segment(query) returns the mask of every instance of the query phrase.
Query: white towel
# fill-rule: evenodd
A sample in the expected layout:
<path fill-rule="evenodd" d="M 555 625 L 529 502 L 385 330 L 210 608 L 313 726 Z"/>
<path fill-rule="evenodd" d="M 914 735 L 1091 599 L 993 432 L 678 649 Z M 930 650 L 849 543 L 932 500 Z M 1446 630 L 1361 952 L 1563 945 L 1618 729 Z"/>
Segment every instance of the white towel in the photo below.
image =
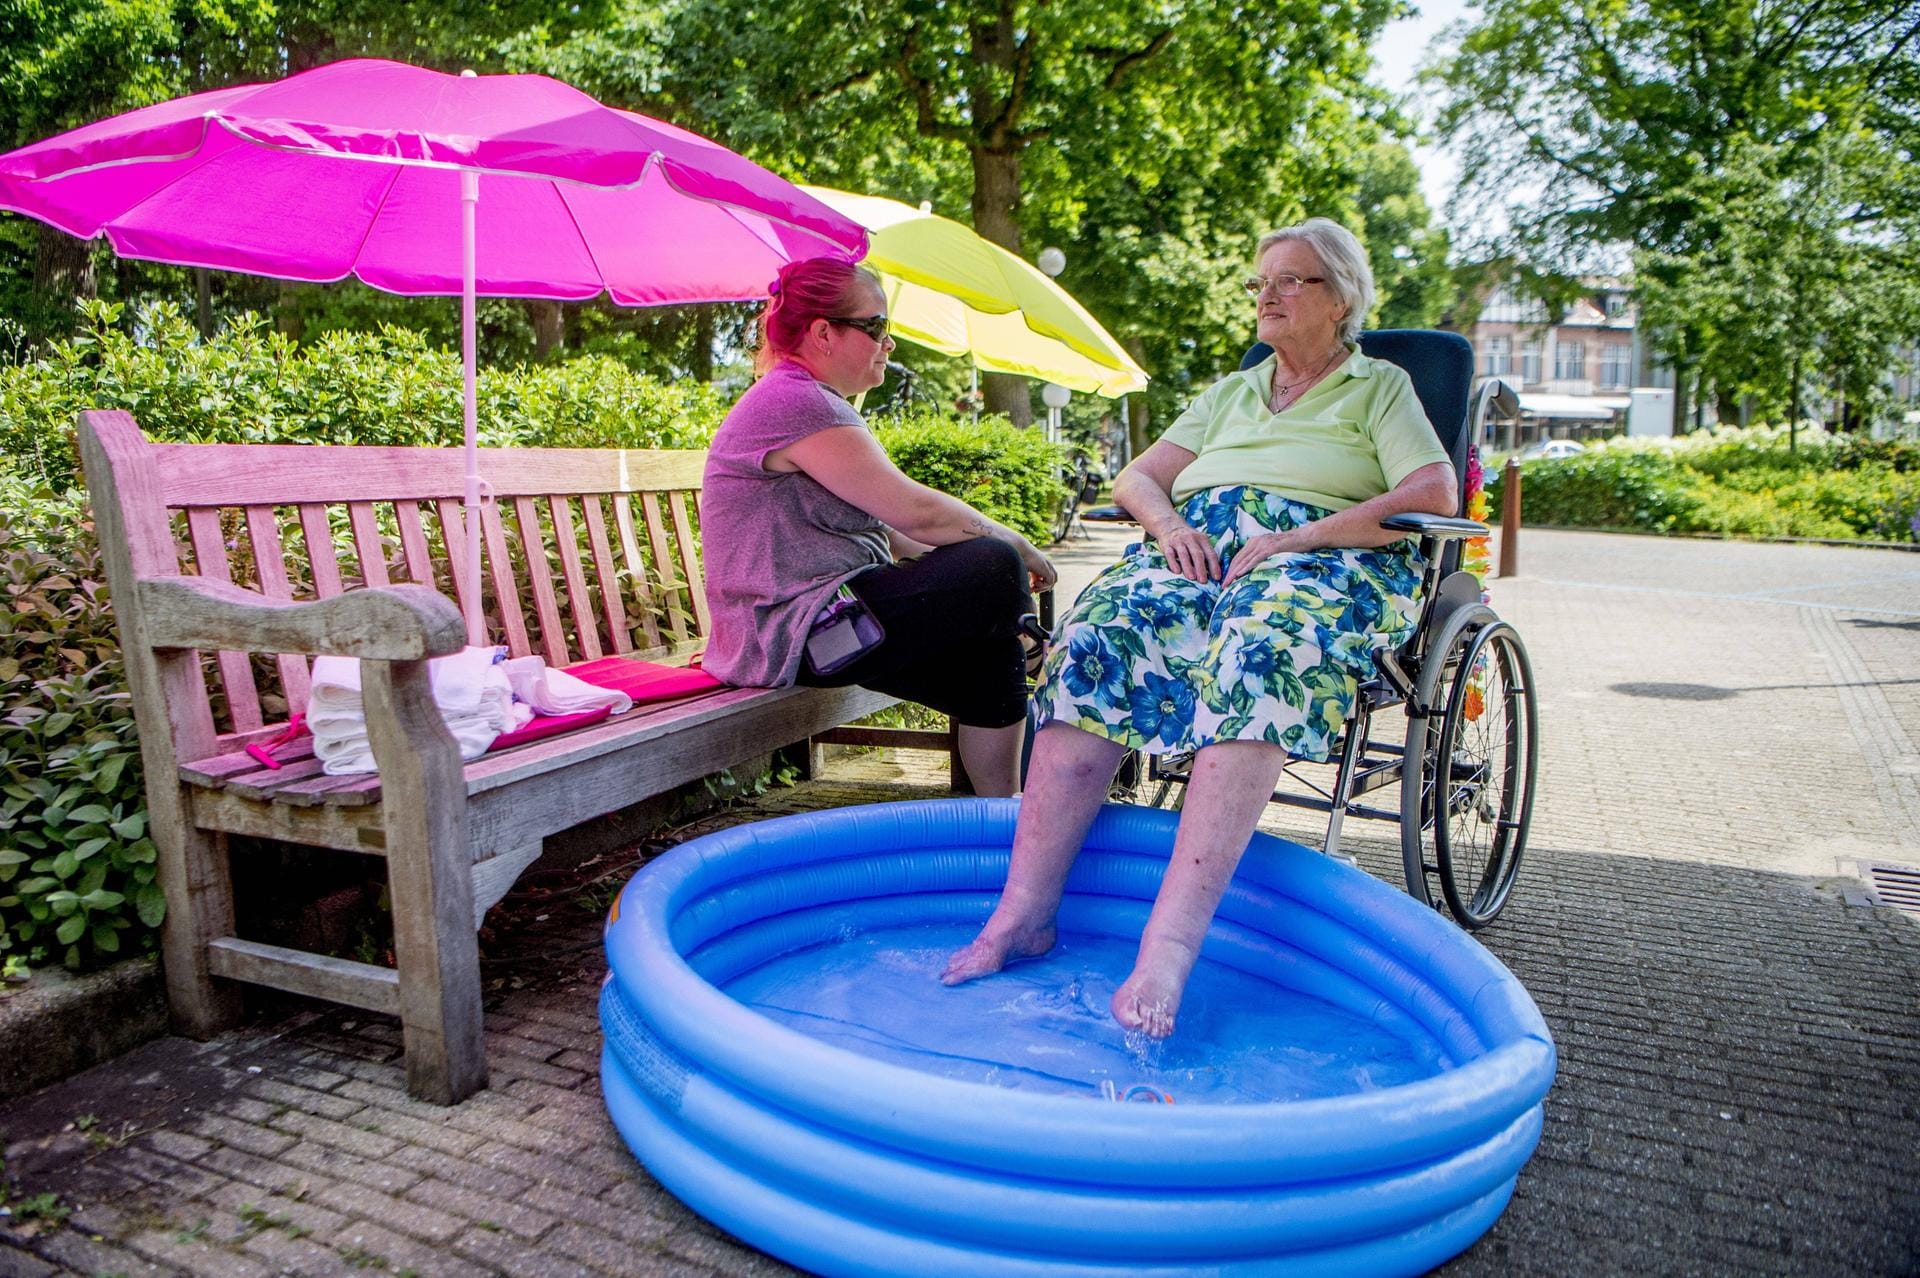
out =
<path fill-rule="evenodd" d="M 549 668 L 540 656 L 529 656 L 502 662 L 496 668 L 505 673 L 515 697 L 543 715 L 553 716 L 583 712 L 608 706 L 614 715 L 624 714 L 632 708 L 633 702 L 628 695 L 617 690 L 598 687 L 558 669 Z"/>
<path fill-rule="evenodd" d="M 471 647 L 428 663 L 434 700 L 465 761 L 482 755 L 500 733 L 525 721 L 515 714 L 510 683 L 494 662 L 495 648 Z M 327 655 L 314 660 L 307 723 L 314 736 L 315 752 L 328 776 L 376 772 L 367 731 L 358 659 Z"/>

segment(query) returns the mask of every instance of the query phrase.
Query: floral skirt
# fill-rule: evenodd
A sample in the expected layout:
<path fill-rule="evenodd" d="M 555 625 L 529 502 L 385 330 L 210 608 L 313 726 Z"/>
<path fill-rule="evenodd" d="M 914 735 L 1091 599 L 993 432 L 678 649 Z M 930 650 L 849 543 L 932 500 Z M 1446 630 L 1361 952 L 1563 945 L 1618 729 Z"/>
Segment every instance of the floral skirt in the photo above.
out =
<path fill-rule="evenodd" d="M 1083 591 L 1054 633 L 1033 702 L 1036 726 L 1059 720 L 1149 754 L 1185 753 L 1217 742 L 1247 740 L 1276 743 L 1301 760 L 1326 761 L 1353 706 L 1359 683 L 1374 674 L 1374 652 L 1406 642 L 1417 623 L 1421 558 L 1410 540 L 1372 549 L 1330 549 L 1272 556 L 1232 585 L 1194 581 L 1171 570 L 1156 542 L 1138 542 Z M 1284 531 L 1328 516 L 1328 511 L 1249 486 L 1205 489 L 1189 498 L 1180 511 L 1188 523 L 1209 535 L 1225 569 L 1248 539 L 1263 532 Z"/>

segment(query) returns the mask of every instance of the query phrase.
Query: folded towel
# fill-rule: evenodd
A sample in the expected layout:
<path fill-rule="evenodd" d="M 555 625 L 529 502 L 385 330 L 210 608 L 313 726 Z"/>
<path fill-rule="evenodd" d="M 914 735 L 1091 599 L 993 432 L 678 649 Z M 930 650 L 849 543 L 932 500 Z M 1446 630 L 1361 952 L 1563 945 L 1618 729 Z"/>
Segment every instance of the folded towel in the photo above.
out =
<path fill-rule="evenodd" d="M 593 686 L 562 670 L 550 668 L 540 656 L 529 656 L 501 662 L 497 668 L 504 673 L 516 698 L 530 706 L 539 714 L 551 716 L 572 715 L 605 707 L 614 715 L 623 714 L 632 708 L 633 700 L 623 691 Z"/>
<path fill-rule="evenodd" d="M 322 762 L 322 771 L 328 775 L 353 775 L 374 773 L 378 770 L 363 719 L 360 732 L 325 736 L 315 733 L 314 753 Z M 465 716 L 444 721 L 455 740 L 463 760 L 471 760 L 484 754 L 503 730 L 502 721 L 493 716 Z"/>
<path fill-rule="evenodd" d="M 499 734 L 522 724 L 528 716 L 513 705 L 511 684 L 494 663 L 494 648 L 472 647 L 429 662 L 429 675 L 435 702 L 465 761 L 483 754 Z M 315 753 L 328 776 L 376 772 L 367 731 L 359 659 L 326 655 L 315 658 L 307 719 L 314 738 Z"/>

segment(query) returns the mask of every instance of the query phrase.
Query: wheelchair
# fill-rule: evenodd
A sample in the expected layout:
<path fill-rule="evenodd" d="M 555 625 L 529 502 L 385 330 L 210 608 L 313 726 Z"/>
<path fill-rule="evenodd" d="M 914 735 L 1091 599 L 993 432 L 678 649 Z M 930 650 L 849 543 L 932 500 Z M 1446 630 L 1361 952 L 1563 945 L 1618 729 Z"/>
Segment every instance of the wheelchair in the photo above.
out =
<path fill-rule="evenodd" d="M 1445 911 L 1470 931 L 1492 922 L 1509 901 L 1524 855 L 1536 787 L 1537 715 L 1530 662 L 1519 634 L 1483 601 L 1480 582 L 1461 567 L 1465 539 L 1489 535 L 1485 525 L 1462 518 L 1403 513 L 1382 521 L 1382 527 L 1416 536 L 1425 562 L 1419 624 L 1404 646 L 1376 654 L 1376 675 L 1362 682 L 1354 709 L 1330 762 L 1321 765 L 1290 758 L 1282 774 L 1306 790 L 1276 789 L 1272 801 L 1329 815 L 1322 851 L 1337 857 L 1348 816 L 1398 822 L 1407 891 L 1420 902 Z M 1384 330 L 1360 334 L 1361 351 L 1404 368 L 1461 481 L 1460 510 L 1465 510 L 1469 448 L 1493 405 L 1511 392 L 1493 380 L 1474 393 L 1471 345 L 1457 334 L 1423 330 Z M 1115 789 L 1149 796 L 1153 806 L 1180 806 L 1191 758 L 1135 755 L 1124 760 Z M 1376 715 L 1399 706 L 1407 724 L 1400 742 L 1375 737 Z M 1132 522 L 1120 507 L 1104 507 L 1081 516 L 1094 522 Z M 1397 808 L 1364 801 L 1365 797 L 1397 783 Z M 1240 362 L 1243 370 L 1266 358 L 1271 348 L 1257 343 Z M 1333 768 L 1330 785 L 1302 770 Z"/>

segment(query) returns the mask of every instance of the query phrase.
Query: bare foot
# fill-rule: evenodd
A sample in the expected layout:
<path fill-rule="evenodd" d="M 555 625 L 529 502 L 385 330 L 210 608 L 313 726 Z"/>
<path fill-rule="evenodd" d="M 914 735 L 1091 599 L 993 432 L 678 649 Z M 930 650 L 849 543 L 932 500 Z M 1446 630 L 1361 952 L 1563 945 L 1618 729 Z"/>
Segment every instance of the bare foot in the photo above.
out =
<path fill-rule="evenodd" d="M 1171 1035 L 1193 958 L 1191 954 L 1178 946 L 1143 947 L 1133 971 L 1111 999 L 1110 1008 L 1116 1020 L 1126 1029 L 1139 1031 L 1151 1038 L 1165 1038 Z"/>
<path fill-rule="evenodd" d="M 941 980 L 944 985 L 956 985 L 997 972 L 1009 961 L 1042 955 L 1050 951 L 1056 942 L 1056 928 L 1050 923 L 1039 927 L 1015 928 L 996 933 L 990 922 L 976 939 L 950 956 Z"/>

